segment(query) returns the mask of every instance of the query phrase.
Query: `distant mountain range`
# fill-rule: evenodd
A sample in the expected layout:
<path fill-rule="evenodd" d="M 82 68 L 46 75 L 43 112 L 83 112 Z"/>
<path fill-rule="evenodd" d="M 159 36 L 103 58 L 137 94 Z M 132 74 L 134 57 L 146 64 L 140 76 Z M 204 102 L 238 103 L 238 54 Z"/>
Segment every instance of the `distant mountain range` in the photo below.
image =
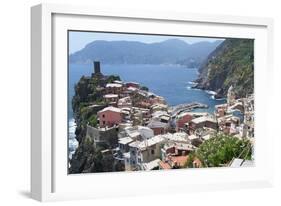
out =
<path fill-rule="evenodd" d="M 70 55 L 69 59 L 70 63 L 84 63 L 82 64 L 90 63 L 94 60 L 98 60 L 105 64 L 177 64 L 184 65 L 188 67 L 198 67 L 208 56 L 222 41 L 216 41 L 212 42 L 204 41 L 196 43 L 190 44 L 178 39 L 170 39 L 165 41 L 156 43 L 145 43 L 134 41 L 104 41 L 102 40 L 94 41 L 88 44 L 82 49 Z"/>

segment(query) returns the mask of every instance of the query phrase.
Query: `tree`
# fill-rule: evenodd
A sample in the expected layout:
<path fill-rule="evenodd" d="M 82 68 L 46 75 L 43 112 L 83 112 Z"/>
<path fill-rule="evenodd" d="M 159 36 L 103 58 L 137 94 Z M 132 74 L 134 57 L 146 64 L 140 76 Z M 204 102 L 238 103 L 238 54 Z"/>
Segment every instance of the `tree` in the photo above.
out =
<path fill-rule="evenodd" d="M 89 119 L 89 125 L 93 127 L 96 127 L 98 123 L 97 115 L 93 114 Z"/>
<path fill-rule="evenodd" d="M 140 89 L 144 91 L 149 91 L 149 88 L 145 86 L 141 86 L 141 88 Z"/>
<path fill-rule="evenodd" d="M 120 77 L 117 75 L 110 75 L 107 80 L 108 83 L 113 83 L 115 81 L 121 81 Z"/>
<path fill-rule="evenodd" d="M 185 166 L 192 167 L 192 163 L 195 158 L 199 159 L 204 167 L 219 167 L 224 166 L 230 162 L 233 158 L 250 159 L 252 154 L 252 146 L 249 140 L 245 139 L 239 139 L 233 136 L 224 134 L 216 134 L 215 136 L 201 144 L 196 151 L 191 154 L 189 159 Z"/>

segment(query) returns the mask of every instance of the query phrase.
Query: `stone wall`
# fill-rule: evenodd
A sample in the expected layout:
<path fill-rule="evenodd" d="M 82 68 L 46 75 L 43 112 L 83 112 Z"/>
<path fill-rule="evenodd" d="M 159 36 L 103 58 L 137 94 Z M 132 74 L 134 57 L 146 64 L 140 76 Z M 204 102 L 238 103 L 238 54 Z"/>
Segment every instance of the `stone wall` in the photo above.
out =
<path fill-rule="evenodd" d="M 119 127 L 103 128 L 97 128 L 87 125 L 87 131 L 86 136 L 91 138 L 94 142 L 94 147 L 103 146 L 107 148 L 113 148 L 117 146 L 118 144 L 118 135 L 117 137 Z"/>

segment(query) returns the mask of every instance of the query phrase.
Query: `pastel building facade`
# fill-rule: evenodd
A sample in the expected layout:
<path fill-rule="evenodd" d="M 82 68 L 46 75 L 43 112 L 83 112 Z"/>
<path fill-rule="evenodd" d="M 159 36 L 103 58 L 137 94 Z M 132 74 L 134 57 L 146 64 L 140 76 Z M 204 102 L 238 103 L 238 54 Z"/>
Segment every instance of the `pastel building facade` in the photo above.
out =
<path fill-rule="evenodd" d="M 158 120 L 153 119 L 148 123 L 147 127 L 151 128 L 153 130 L 154 134 L 154 135 L 158 135 L 167 133 L 169 128 L 168 125 L 168 123 L 165 123 Z"/>
<path fill-rule="evenodd" d="M 118 106 L 119 108 L 123 108 L 126 107 L 124 108 L 128 107 L 131 108 L 132 106 L 132 101 L 130 97 L 128 96 L 126 97 L 124 97 L 118 100 Z"/>
<path fill-rule="evenodd" d="M 118 99 L 118 95 L 116 94 L 107 94 L 103 96 L 105 101 L 107 104 L 111 104 L 112 105 L 117 104 Z"/>
<path fill-rule="evenodd" d="M 190 122 L 192 120 L 193 116 L 191 114 L 187 113 L 184 113 L 182 114 L 177 117 L 176 124 L 176 130 L 179 131 L 180 131 L 180 130 L 185 128 L 185 124 Z"/>
<path fill-rule="evenodd" d="M 217 130 L 218 126 L 218 125 L 217 121 L 213 118 L 209 116 L 201 116 L 203 117 L 196 118 L 191 121 L 189 125 L 189 131 L 192 135 L 194 133 L 196 129 L 205 127 L 215 129 L 213 130 Z"/>
<path fill-rule="evenodd" d="M 109 94 L 117 94 L 119 95 L 123 92 L 124 88 L 122 84 L 114 83 L 108 83 L 106 86 L 106 93 Z"/>
<path fill-rule="evenodd" d="M 121 109 L 115 107 L 109 106 L 111 107 L 107 107 L 102 110 L 98 112 L 99 122 L 100 127 L 112 127 L 116 125 L 121 123 L 122 121 L 122 114 Z"/>
<path fill-rule="evenodd" d="M 130 165 L 130 170 L 141 169 L 143 163 L 147 163 L 157 159 L 160 159 L 161 155 L 161 144 L 162 144 L 167 140 L 161 136 L 155 136 L 147 140 L 141 141 L 136 141 L 129 144 L 129 153 L 130 161 L 129 159 Z"/>

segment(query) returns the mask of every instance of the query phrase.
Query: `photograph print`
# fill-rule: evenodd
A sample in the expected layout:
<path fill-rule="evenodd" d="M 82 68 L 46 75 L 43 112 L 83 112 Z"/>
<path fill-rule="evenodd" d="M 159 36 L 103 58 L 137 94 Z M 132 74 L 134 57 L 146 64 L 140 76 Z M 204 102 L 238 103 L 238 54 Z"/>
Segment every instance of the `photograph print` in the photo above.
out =
<path fill-rule="evenodd" d="M 254 127 L 254 39 L 181 36 L 85 31 L 79 31 L 69 30 L 68 35 L 68 104 L 68 174 L 112 172 L 147 171 L 156 170 L 231 167 L 254 167 L 254 148 L 255 144 Z"/>

